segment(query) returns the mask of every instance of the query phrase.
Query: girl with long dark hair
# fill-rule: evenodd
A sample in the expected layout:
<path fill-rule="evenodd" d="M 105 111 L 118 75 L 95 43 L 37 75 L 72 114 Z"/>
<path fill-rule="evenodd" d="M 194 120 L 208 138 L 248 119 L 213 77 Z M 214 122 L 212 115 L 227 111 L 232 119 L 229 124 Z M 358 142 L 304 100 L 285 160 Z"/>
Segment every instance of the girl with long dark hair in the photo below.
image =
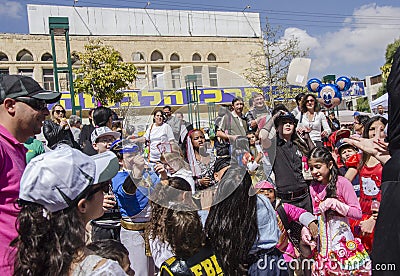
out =
<path fill-rule="evenodd" d="M 205 226 L 206 233 L 217 255 L 220 259 L 222 263 L 222 268 L 226 275 L 242 275 L 246 273 L 249 275 L 262 275 L 260 273 L 271 273 L 266 275 L 287 275 L 287 270 L 280 271 L 277 266 L 278 260 L 283 259 L 281 253 L 275 247 L 278 241 L 280 233 L 277 224 L 275 212 L 268 198 L 263 194 L 254 195 L 251 177 L 245 169 L 240 167 L 231 166 L 225 173 L 218 187 L 217 193 L 214 199 L 215 204 L 211 208 Z M 266 267 L 258 265 L 260 260 L 265 261 Z M 280 262 L 284 264 L 284 260 Z"/>
<path fill-rule="evenodd" d="M 319 239 L 317 239 L 317 253 L 316 262 L 314 268 L 315 275 L 361 275 L 368 274 L 369 270 L 365 267 L 370 262 L 368 254 L 362 245 L 360 239 L 355 239 L 350 229 L 349 218 L 354 219 L 361 219 L 361 208 L 354 190 L 350 181 L 339 175 L 339 171 L 334 159 L 328 149 L 324 148 L 314 148 L 310 153 L 308 163 L 314 179 L 310 187 L 310 192 L 312 200 L 314 214 L 318 216 L 319 230 Z"/>
<path fill-rule="evenodd" d="M 349 168 L 346 173 L 345 177 L 352 181 L 357 174 L 359 174 L 360 183 L 360 197 L 359 199 L 363 215 L 361 220 L 351 222 L 356 236 L 360 238 L 368 251 L 371 252 L 373 248 L 372 247 L 374 234 L 374 230 L 377 217 L 374 212 L 378 213 L 379 207 L 371 205 L 374 201 L 379 202 L 381 201 L 381 186 L 383 165 L 377 158 L 365 152 L 364 152 L 351 156 L 346 162 L 346 164 Z M 384 132 L 387 121 L 384 117 L 376 116 L 370 119 L 365 125 L 363 132 L 363 138 L 372 139 L 379 139 L 384 140 L 386 136 Z"/>
<path fill-rule="evenodd" d="M 17 226 L 18 236 L 11 244 L 16 250 L 14 269 L 14 275 L 123 275 L 127 275 L 117 263 L 98 256 L 86 248 L 85 244 L 87 240 L 85 226 L 90 220 L 100 217 L 104 212 L 103 207 L 103 192 L 108 191 L 110 179 L 118 172 L 118 160 L 112 152 L 97 155 L 93 159 L 78 151 L 67 146 L 63 147 L 47 153 L 31 160 L 23 174 L 20 186 L 19 203 L 21 209 L 17 219 Z"/>

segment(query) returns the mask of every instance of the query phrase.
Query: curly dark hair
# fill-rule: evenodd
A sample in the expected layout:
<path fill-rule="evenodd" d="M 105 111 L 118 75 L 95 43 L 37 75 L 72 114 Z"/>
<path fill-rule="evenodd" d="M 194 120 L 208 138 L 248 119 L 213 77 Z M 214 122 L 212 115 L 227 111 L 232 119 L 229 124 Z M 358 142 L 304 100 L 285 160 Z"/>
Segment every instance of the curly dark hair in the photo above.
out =
<path fill-rule="evenodd" d="M 257 196 L 249 196 L 249 190 L 252 189 L 252 182 L 249 174 L 244 168 L 233 166 L 228 169 L 220 182 L 216 196 L 216 200 L 218 203 L 212 206 L 206 221 L 205 230 L 208 238 L 213 246 L 218 257 L 221 259 L 223 271 L 228 275 L 243 275 L 247 270 L 243 267 L 248 261 L 248 255 L 250 250 L 258 237 L 257 210 Z M 223 200 L 218 200 L 226 194 L 232 193 L 228 197 Z"/>
<path fill-rule="evenodd" d="M 14 262 L 14 271 L 13 275 L 41 275 L 48 276 L 67 275 L 71 267 L 73 261 L 78 262 L 82 261 L 85 256 L 83 255 L 77 259 L 77 253 L 86 249 L 85 245 L 86 241 L 86 229 L 81 217 L 76 206 L 72 206 L 62 210 L 53 213 L 45 212 L 42 205 L 35 203 L 31 203 L 20 201 L 19 205 L 21 208 L 16 221 L 16 225 L 18 237 L 13 240 L 10 245 L 16 248 L 16 254 Z M 91 200 L 94 196 L 92 192 L 94 188 L 93 185 L 86 188 L 74 201 L 76 203 L 81 199 Z"/>
<path fill-rule="evenodd" d="M 177 257 L 184 258 L 189 258 L 199 252 L 200 250 L 205 244 L 206 237 L 203 231 L 202 223 L 197 211 L 182 211 L 171 209 L 167 209 L 164 223 L 165 231 L 165 241 L 171 246 L 172 250 Z"/>
<path fill-rule="evenodd" d="M 332 167 L 330 171 L 329 181 L 326 188 L 326 197 L 324 198 L 336 198 L 337 196 L 337 190 L 336 183 L 338 179 L 339 174 L 340 175 L 338 167 L 331 153 L 327 148 L 321 147 L 315 147 L 310 153 L 308 157 L 309 163 L 312 159 L 315 162 L 320 162 L 325 164 L 329 167 L 332 163 Z"/>
<path fill-rule="evenodd" d="M 314 106 L 314 110 L 315 112 L 319 112 L 321 109 L 316 97 L 315 94 L 309 93 L 302 97 L 302 99 L 300 105 L 300 110 L 302 113 L 306 113 L 307 111 L 306 102 L 307 104 L 307 98 L 309 97 L 313 97 L 314 101 L 315 101 Z"/>
<path fill-rule="evenodd" d="M 166 201 L 176 199 L 182 195 L 181 191 L 191 192 L 191 187 L 189 183 L 185 180 L 181 178 L 177 177 L 170 177 L 168 180 L 168 186 L 165 186 L 162 184 L 157 185 L 155 189 L 150 196 L 152 209 L 150 217 L 150 222 L 145 232 L 146 236 L 153 239 L 158 238 L 161 242 L 165 242 L 167 239 L 167 231 L 165 225 L 167 218 L 168 208 L 164 207 L 168 202 Z M 158 204 L 162 201 L 162 205 Z"/>
<path fill-rule="evenodd" d="M 70 269 L 71 264 L 77 252 L 85 247 L 85 227 L 78 213 L 76 208 L 69 208 L 53 213 L 49 213 L 47 218 L 44 217 L 42 205 L 30 204 L 22 207 L 17 219 L 16 225 L 18 225 L 17 230 L 19 235 L 16 239 L 12 241 L 11 246 L 17 247 L 17 251 L 14 264 L 14 275 L 47 275 L 45 276 L 67 275 Z"/>

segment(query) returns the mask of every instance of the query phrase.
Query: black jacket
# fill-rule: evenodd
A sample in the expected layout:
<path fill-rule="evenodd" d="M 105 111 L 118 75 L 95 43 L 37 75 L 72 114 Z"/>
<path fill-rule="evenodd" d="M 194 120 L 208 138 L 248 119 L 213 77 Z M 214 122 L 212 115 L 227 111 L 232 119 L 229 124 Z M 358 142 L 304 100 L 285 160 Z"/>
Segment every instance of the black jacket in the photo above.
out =
<path fill-rule="evenodd" d="M 51 120 L 45 120 L 43 126 L 43 132 L 44 136 L 48 142 L 47 145 L 50 149 L 54 149 L 60 144 L 66 144 L 72 147 L 80 150 L 81 149 L 79 145 L 74 139 L 73 135 L 70 129 L 63 129 L 60 125 L 56 123 Z"/>

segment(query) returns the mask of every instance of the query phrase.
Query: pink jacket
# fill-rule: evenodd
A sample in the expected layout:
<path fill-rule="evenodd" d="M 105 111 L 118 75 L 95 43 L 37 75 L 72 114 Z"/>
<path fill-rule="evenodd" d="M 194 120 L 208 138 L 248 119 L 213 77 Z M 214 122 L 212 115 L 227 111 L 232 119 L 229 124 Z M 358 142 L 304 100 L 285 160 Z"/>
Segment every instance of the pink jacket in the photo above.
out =
<path fill-rule="evenodd" d="M 350 207 L 347 213 L 347 217 L 358 220 L 361 219 L 362 214 L 360 205 L 357 197 L 354 191 L 354 188 L 349 180 L 342 176 L 338 176 L 338 179 L 336 183 L 337 190 L 336 195 L 337 193 L 337 198 L 340 202 L 344 203 Z M 326 195 L 326 186 L 318 182 L 313 182 L 310 187 L 310 194 L 312 199 L 314 215 L 319 213 L 319 206 L 320 202 L 324 200 Z"/>

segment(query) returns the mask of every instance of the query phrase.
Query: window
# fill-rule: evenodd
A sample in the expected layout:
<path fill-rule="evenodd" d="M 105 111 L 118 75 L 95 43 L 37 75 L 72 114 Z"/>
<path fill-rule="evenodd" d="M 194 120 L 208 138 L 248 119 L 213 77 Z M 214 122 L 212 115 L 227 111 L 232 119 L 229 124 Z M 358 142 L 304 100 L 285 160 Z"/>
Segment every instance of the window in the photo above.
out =
<path fill-rule="evenodd" d="M 215 54 L 211 53 L 210 53 L 207 58 L 208 61 L 216 61 L 216 57 Z"/>
<path fill-rule="evenodd" d="M 133 61 L 137 62 L 144 61 L 145 61 L 144 56 L 142 53 L 138 52 L 134 53 L 132 57 Z"/>
<path fill-rule="evenodd" d="M 196 83 L 198 87 L 202 87 L 203 86 L 202 81 L 202 66 L 194 66 L 193 69 L 193 74 L 197 76 L 197 81 Z"/>
<path fill-rule="evenodd" d="M 152 76 L 153 88 L 163 88 L 164 84 L 163 75 L 163 68 L 161 67 L 152 67 Z"/>
<path fill-rule="evenodd" d="M 1 52 L 0 53 L 0 61 L 8 61 L 9 60 L 7 55 L 5 53 Z"/>
<path fill-rule="evenodd" d="M 53 70 L 51 69 L 43 69 L 43 86 L 45 90 L 54 90 L 54 81 Z"/>
<path fill-rule="evenodd" d="M 42 61 L 53 61 L 52 55 L 48 53 L 46 53 L 42 55 L 41 60 Z"/>
<path fill-rule="evenodd" d="M 9 69 L 7 68 L 1 68 L 0 71 L 0 75 L 9 75 Z"/>
<path fill-rule="evenodd" d="M 201 61 L 201 57 L 198 53 L 194 53 L 196 54 L 193 54 L 192 59 L 192 61 Z"/>
<path fill-rule="evenodd" d="M 175 67 L 177 68 L 172 68 L 171 72 L 172 84 L 172 88 L 177 89 L 181 88 L 180 71 L 180 67 Z"/>
<path fill-rule="evenodd" d="M 218 85 L 217 68 L 217 66 L 209 66 L 209 74 L 210 86 L 213 87 L 217 87 Z"/>
<path fill-rule="evenodd" d="M 179 61 L 180 59 L 179 55 L 175 53 L 173 53 L 170 58 L 170 61 Z"/>
<path fill-rule="evenodd" d="M 141 89 L 147 85 L 146 78 L 146 70 L 144 66 L 138 66 L 140 67 L 136 67 L 137 71 L 137 73 L 135 83 L 136 88 L 137 88 Z"/>
<path fill-rule="evenodd" d="M 23 49 L 25 50 L 21 50 L 17 55 L 17 61 L 33 61 L 33 57 L 31 53 L 27 50 Z"/>
<path fill-rule="evenodd" d="M 161 61 L 163 60 L 163 56 L 159 51 L 155 50 L 151 55 L 151 61 Z"/>
<path fill-rule="evenodd" d="M 33 69 L 18 69 L 18 73 L 19 75 L 28 76 L 33 78 Z"/>

